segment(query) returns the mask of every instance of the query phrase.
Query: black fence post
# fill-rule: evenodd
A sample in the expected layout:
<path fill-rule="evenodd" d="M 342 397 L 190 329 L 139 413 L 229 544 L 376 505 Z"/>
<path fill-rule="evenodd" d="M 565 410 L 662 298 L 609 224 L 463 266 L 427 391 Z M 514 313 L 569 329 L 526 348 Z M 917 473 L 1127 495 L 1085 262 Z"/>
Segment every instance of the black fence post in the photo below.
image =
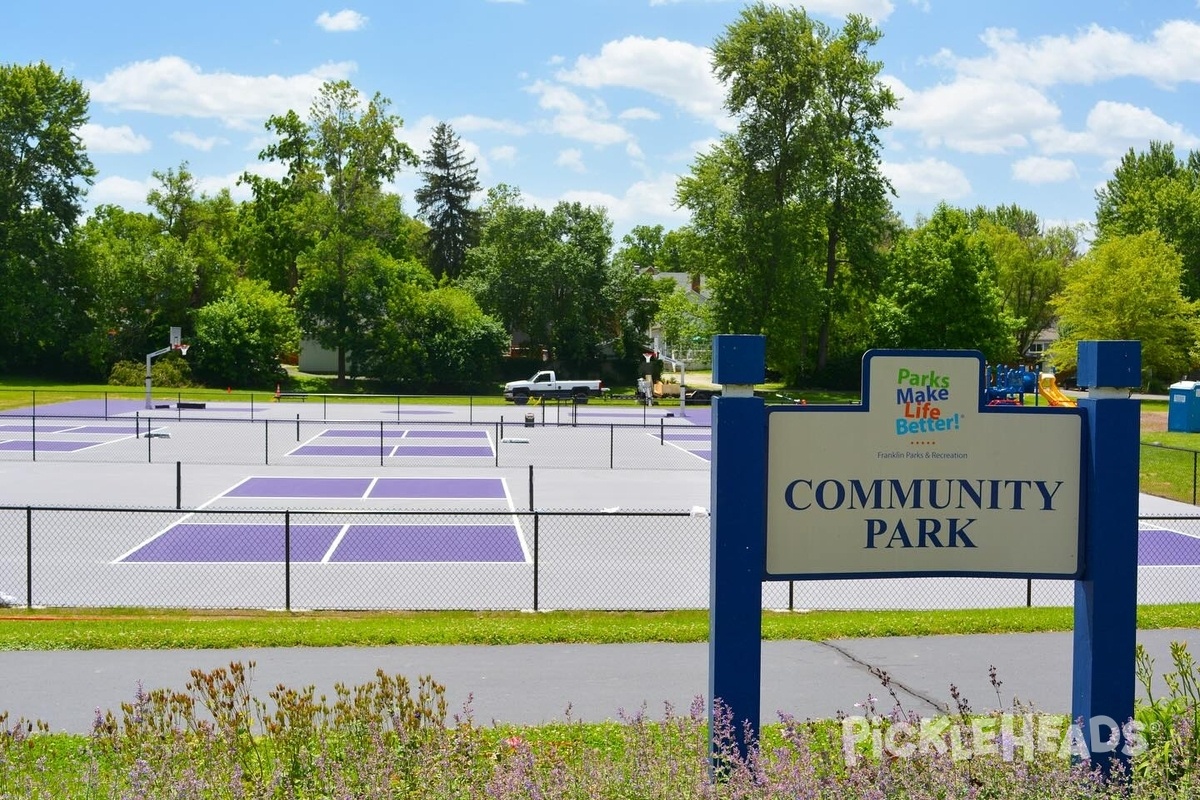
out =
<path fill-rule="evenodd" d="M 381 418 L 379 425 L 380 462 L 380 466 L 384 467 L 384 422 Z"/>
<path fill-rule="evenodd" d="M 104 393 L 104 417 L 106 421 L 109 415 L 108 414 L 108 393 L 106 390 Z"/>
<path fill-rule="evenodd" d="M 36 426 L 36 415 L 31 417 L 31 434 L 32 440 L 31 444 L 32 460 L 36 463 L 37 457 L 37 449 Z"/>
<path fill-rule="evenodd" d="M 290 510 L 285 510 L 284 515 L 284 551 L 285 573 L 285 610 L 290 612 L 291 608 L 291 585 L 290 566 L 291 558 L 290 525 Z"/>
<path fill-rule="evenodd" d="M 533 561 L 533 610 L 538 612 L 539 608 L 539 527 L 540 515 L 534 511 L 533 522 L 533 551 L 532 555 Z"/>
<path fill-rule="evenodd" d="M 1193 451 L 1193 484 L 1192 505 L 1196 505 L 1197 499 L 1197 457 L 1200 456 L 1200 453 Z"/>
<path fill-rule="evenodd" d="M 794 580 L 788 580 L 788 608 L 789 612 L 794 611 Z"/>
<path fill-rule="evenodd" d="M 176 461 L 176 510 L 181 509 L 182 486 L 181 482 L 182 478 L 181 461 Z"/>
<path fill-rule="evenodd" d="M 614 468 L 614 463 L 615 459 L 614 455 L 615 445 L 615 424 L 610 423 L 610 470 Z"/>
<path fill-rule="evenodd" d="M 269 420 L 264 418 L 264 464 L 269 466 Z"/>
<path fill-rule="evenodd" d="M 660 418 L 660 446 L 665 446 L 665 418 Z"/>
<path fill-rule="evenodd" d="M 528 467 L 529 502 L 529 510 L 534 512 L 534 465 L 530 464 Z"/>
<path fill-rule="evenodd" d="M 296 416 L 296 441 L 299 442 L 300 440 L 300 416 L 298 413 Z"/>
<path fill-rule="evenodd" d="M 32 507 L 27 506 L 26 512 L 26 596 L 27 600 L 26 605 L 27 609 L 32 609 L 33 605 L 32 600 L 32 564 L 33 560 L 32 551 Z"/>
<path fill-rule="evenodd" d="M 1027 579 L 1026 594 L 1026 607 L 1031 609 L 1032 605 L 1032 579 Z"/>
<path fill-rule="evenodd" d="M 147 422 L 147 427 L 145 435 L 147 442 L 147 463 L 152 463 L 152 444 L 153 440 L 152 433 L 152 419 L 148 415 Z"/>

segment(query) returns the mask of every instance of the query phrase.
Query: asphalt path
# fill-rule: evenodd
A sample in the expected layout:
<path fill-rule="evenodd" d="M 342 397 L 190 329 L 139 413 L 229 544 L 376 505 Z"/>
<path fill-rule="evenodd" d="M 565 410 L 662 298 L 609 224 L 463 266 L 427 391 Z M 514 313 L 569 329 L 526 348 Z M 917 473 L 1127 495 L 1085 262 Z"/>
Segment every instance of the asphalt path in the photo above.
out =
<path fill-rule="evenodd" d="M 251 691 L 272 708 L 267 694 L 281 684 L 294 688 L 312 687 L 332 698 L 335 683 L 351 686 L 372 681 L 377 670 L 406 676 L 413 684 L 425 674 L 444 684 L 451 713 L 469 709 L 477 723 L 535 724 L 570 719 L 588 721 L 616 719 L 644 708 L 651 717 L 661 717 L 668 703 L 681 713 L 707 692 L 707 644 L 653 644 L 380 647 L 372 648 L 289 648 L 222 650 L 0 651 L 0 709 L 10 712 L 10 726 L 18 717 L 45 721 L 53 731 L 87 733 L 99 711 L 120 712 L 120 704 L 132 701 L 139 688 L 184 690 L 192 670 L 211 670 L 234 662 L 253 663 Z M 822 642 L 775 641 L 763 642 L 762 720 L 770 723 L 782 712 L 804 719 L 861 713 L 859 705 L 874 696 L 885 712 L 895 703 L 875 673 L 885 670 L 904 710 L 928 716 L 952 709 L 951 684 L 955 684 L 976 712 L 1008 708 L 1017 700 L 1049 713 L 1070 713 L 1073 634 L 1058 633 L 845 639 Z M 1138 637 L 1155 659 L 1157 675 L 1171 671 L 1170 642 L 1187 642 L 1193 653 L 1200 645 L 1200 630 L 1139 631 Z M 994 688 L 988 674 L 994 665 L 1000 685 Z"/>

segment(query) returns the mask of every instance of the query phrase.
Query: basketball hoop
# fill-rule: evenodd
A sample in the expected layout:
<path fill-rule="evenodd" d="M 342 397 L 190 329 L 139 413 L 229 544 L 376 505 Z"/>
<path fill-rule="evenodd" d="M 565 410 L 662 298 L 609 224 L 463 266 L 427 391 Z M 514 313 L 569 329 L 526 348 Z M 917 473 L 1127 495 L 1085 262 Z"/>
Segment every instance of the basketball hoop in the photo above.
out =
<path fill-rule="evenodd" d="M 657 357 L 657 352 L 650 351 L 652 352 L 643 352 L 643 356 L 646 362 L 646 363 L 650 363 L 653 359 Z"/>
<path fill-rule="evenodd" d="M 172 348 L 179 351 L 182 356 L 186 356 L 190 345 L 181 343 L 173 345 L 172 344 Z"/>

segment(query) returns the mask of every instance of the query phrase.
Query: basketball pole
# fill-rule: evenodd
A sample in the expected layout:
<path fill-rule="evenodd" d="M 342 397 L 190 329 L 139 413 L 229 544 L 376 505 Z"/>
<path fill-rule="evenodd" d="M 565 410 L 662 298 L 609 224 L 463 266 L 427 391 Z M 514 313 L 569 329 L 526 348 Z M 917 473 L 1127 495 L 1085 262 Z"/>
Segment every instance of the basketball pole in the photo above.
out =
<path fill-rule="evenodd" d="M 168 346 L 147 354 L 145 362 L 145 407 L 148 411 L 153 409 L 152 394 L 152 373 L 151 368 L 153 359 L 174 350 L 179 350 L 185 356 L 190 345 L 181 343 L 181 332 L 179 327 L 172 327 L 170 331 L 170 342 Z"/>

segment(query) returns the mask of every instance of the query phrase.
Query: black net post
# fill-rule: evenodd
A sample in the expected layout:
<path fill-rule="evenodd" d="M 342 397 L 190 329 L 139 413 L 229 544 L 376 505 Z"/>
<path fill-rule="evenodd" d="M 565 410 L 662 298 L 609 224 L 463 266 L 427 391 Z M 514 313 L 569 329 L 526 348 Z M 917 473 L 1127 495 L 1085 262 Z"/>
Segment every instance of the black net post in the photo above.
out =
<path fill-rule="evenodd" d="M 284 515 L 284 554 L 285 576 L 285 610 L 290 612 L 291 608 L 291 582 L 290 569 L 291 555 L 290 526 L 290 510 L 285 510 Z"/>
<path fill-rule="evenodd" d="M 32 600 L 32 566 L 33 562 L 32 547 L 32 507 L 26 507 L 26 605 L 27 609 L 32 609 L 33 605 Z"/>

